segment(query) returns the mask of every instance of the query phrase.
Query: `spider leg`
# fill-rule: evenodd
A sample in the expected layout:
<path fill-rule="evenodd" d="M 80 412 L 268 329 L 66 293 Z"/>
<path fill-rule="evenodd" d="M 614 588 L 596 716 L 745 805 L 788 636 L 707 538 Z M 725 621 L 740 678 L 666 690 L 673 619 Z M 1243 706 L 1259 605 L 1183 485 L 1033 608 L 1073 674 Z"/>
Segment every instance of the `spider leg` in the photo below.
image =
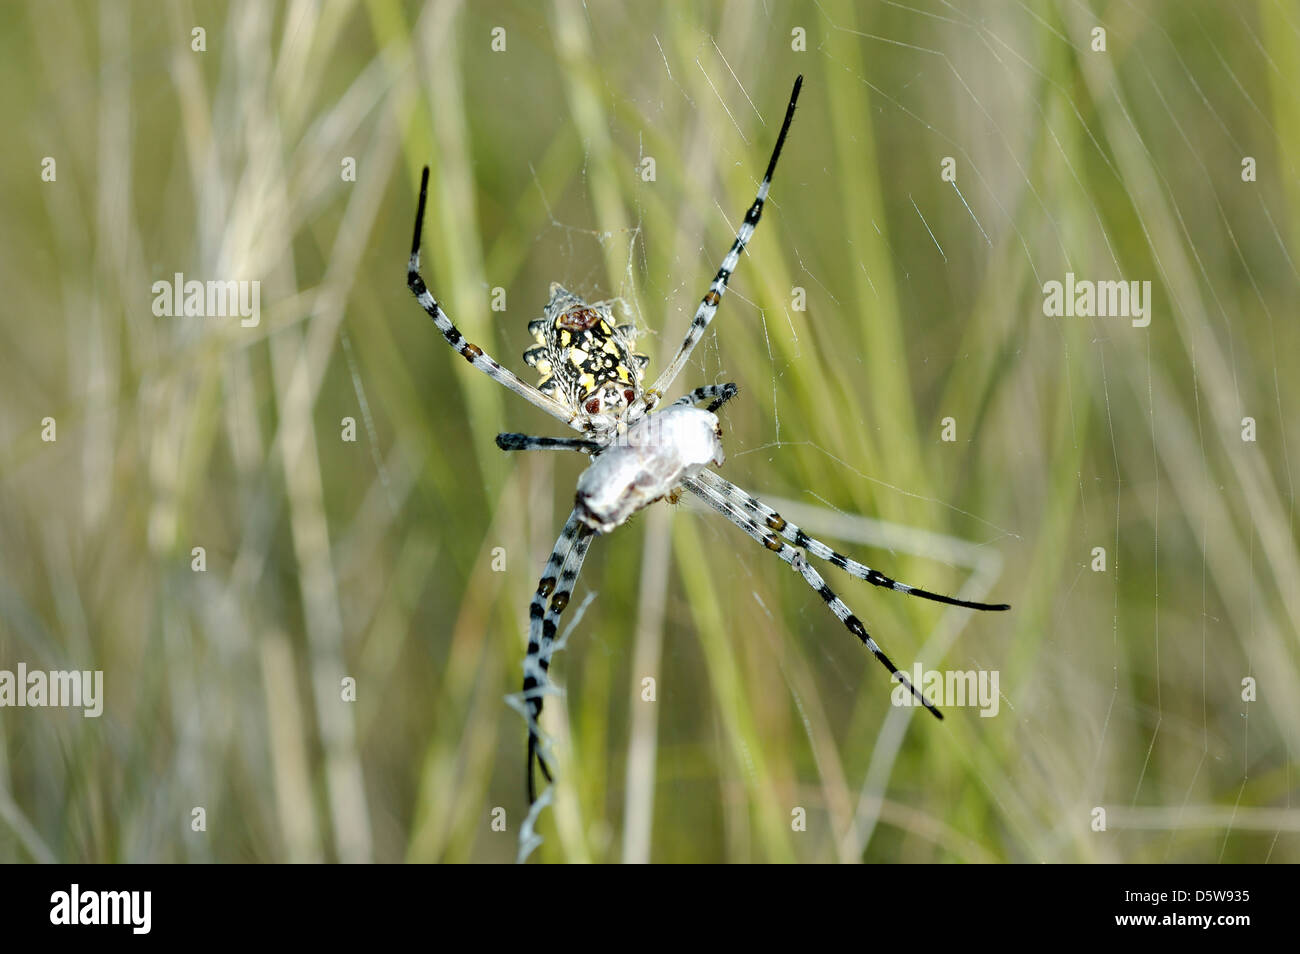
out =
<path fill-rule="evenodd" d="M 543 696 L 548 688 L 548 674 L 559 619 L 567 605 L 587 551 L 595 533 L 581 522 L 575 509 L 565 523 L 545 567 L 529 609 L 530 623 L 529 644 L 524 662 L 523 699 L 527 711 L 528 727 L 527 788 L 530 806 L 536 799 L 534 764 L 539 764 L 547 781 L 552 781 L 551 773 L 539 749 L 540 729 L 538 722 L 543 706 Z"/>
<path fill-rule="evenodd" d="M 557 438 L 541 436 L 532 436 L 515 433 L 502 433 L 497 435 L 496 442 L 500 449 L 508 451 L 535 450 L 543 449 L 554 450 L 572 450 L 590 454 L 602 449 L 603 445 L 597 442 L 578 438 Z"/>
<path fill-rule="evenodd" d="M 898 681 L 902 683 L 922 705 L 937 718 L 942 719 L 942 714 L 887 657 L 855 614 L 829 587 L 800 551 L 781 541 L 772 531 L 761 526 L 737 504 L 697 478 L 686 478 L 683 485 L 758 542 L 762 544 L 798 572 L 809 586 L 820 595 L 833 613 L 866 647 Z"/>
<path fill-rule="evenodd" d="M 674 405 L 691 406 L 697 406 L 705 400 L 712 400 L 707 409 L 710 413 L 714 413 L 723 405 L 738 394 L 738 387 L 733 382 L 720 385 L 706 385 L 697 388 L 673 402 Z"/>
<path fill-rule="evenodd" d="M 757 522 L 776 532 L 799 548 L 844 570 L 853 576 L 878 586 L 917 597 L 945 604 L 984 611 L 1002 611 L 1010 609 L 1009 604 L 989 604 L 963 600 L 930 591 L 897 581 L 862 563 L 842 555 L 822 542 L 806 534 L 802 529 L 785 519 L 773 509 L 715 473 L 705 469 L 695 479 L 726 499 Z"/>
<path fill-rule="evenodd" d="M 740 254 L 744 251 L 757 226 L 768 195 L 773 174 L 791 124 L 802 82 L 802 76 L 798 76 L 795 81 L 783 123 L 764 176 L 758 188 L 756 199 L 746 213 L 742 224 L 730 249 L 696 312 L 678 352 L 656 381 L 649 394 L 649 399 L 641 398 L 638 402 L 646 402 L 648 408 L 666 390 L 681 371 L 714 315 L 731 276 L 738 264 Z"/>
<path fill-rule="evenodd" d="M 423 171 L 411 252 L 407 273 L 407 284 L 420 304 L 433 320 L 438 329 L 456 352 L 466 359 L 476 368 L 547 413 L 580 431 L 582 429 L 575 422 L 579 416 L 569 408 L 530 385 L 502 366 L 475 344 L 469 343 L 448 317 L 429 291 L 419 272 L 421 231 L 426 204 L 429 169 L 426 165 Z"/>

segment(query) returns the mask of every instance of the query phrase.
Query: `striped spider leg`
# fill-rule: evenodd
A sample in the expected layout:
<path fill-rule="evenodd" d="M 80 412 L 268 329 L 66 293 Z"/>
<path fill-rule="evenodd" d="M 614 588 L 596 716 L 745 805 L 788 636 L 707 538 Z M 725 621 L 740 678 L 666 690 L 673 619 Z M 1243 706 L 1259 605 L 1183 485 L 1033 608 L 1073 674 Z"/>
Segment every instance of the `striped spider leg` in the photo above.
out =
<path fill-rule="evenodd" d="M 533 436 L 517 433 L 502 433 L 497 435 L 496 442 L 500 449 L 508 451 L 535 450 L 571 450 L 589 454 L 599 451 L 604 445 L 596 441 L 577 438 L 555 438 L 544 436 Z"/>
<path fill-rule="evenodd" d="M 572 591 L 595 532 L 582 523 L 575 508 L 564 525 L 545 567 L 529 609 L 529 642 L 523 668 L 524 673 L 522 698 L 528 723 L 527 784 L 529 805 L 536 801 L 534 764 L 539 764 L 547 781 L 553 780 L 541 748 L 540 716 L 543 706 L 543 697 L 550 689 L 548 675 L 559 619 L 570 600 Z"/>
<path fill-rule="evenodd" d="M 738 387 L 733 382 L 720 385 L 706 385 L 697 388 L 673 402 L 674 405 L 697 406 L 706 400 L 710 401 L 706 409 L 709 413 L 713 413 L 738 394 Z"/>
<path fill-rule="evenodd" d="M 715 314 L 721 299 L 728 287 L 728 282 L 757 226 L 769 193 L 772 178 L 792 121 L 802 82 L 801 74 L 794 83 L 782 126 L 754 202 L 747 211 L 737 236 L 696 311 L 682 344 L 674 357 L 655 382 L 652 388 L 632 406 L 628 414 L 634 418 L 651 409 L 680 373 Z"/>
<path fill-rule="evenodd" d="M 412 247 L 407 270 L 408 287 L 452 348 L 473 366 L 542 410 L 577 430 L 584 430 L 577 414 L 570 408 L 525 382 L 512 372 L 502 366 L 475 344 L 468 342 L 448 317 L 428 289 L 419 272 L 422 224 L 426 206 L 429 167 L 425 165 L 422 175 Z"/>
<path fill-rule="evenodd" d="M 604 449 L 606 445 L 598 441 L 576 438 L 555 438 L 547 436 L 534 436 L 517 433 L 502 433 L 497 435 L 496 442 L 499 448 L 506 451 L 551 450 L 569 450 L 592 455 Z M 733 382 L 720 385 L 706 385 L 697 388 L 673 402 L 673 406 L 697 406 L 705 401 L 710 401 L 706 409 L 712 414 L 738 393 L 738 388 Z"/>
<path fill-rule="evenodd" d="M 876 570 L 837 552 L 819 540 L 809 536 L 799 527 L 785 519 L 771 507 L 758 500 L 712 471 L 702 470 L 696 479 L 736 505 L 751 518 L 779 533 L 788 541 L 818 558 L 827 561 L 854 576 L 878 586 L 917 597 L 949 605 L 985 611 L 1004 611 L 1010 609 L 1009 604 L 988 604 L 963 600 L 936 593 L 894 580 Z"/>
<path fill-rule="evenodd" d="M 898 591 L 948 604 L 984 610 L 1007 610 L 1007 604 L 984 604 L 958 600 L 896 582 L 868 567 L 839 554 L 782 518 L 777 512 L 706 469 L 684 482 L 684 486 L 703 500 L 711 507 L 796 570 L 810 587 L 823 599 L 834 614 L 866 647 L 889 672 L 936 718 L 943 719 L 942 713 L 897 668 L 870 635 L 861 621 L 829 587 L 821 576 L 808 562 L 801 547 L 860 578 Z M 795 548 L 783 541 L 777 534 L 794 541 Z"/>

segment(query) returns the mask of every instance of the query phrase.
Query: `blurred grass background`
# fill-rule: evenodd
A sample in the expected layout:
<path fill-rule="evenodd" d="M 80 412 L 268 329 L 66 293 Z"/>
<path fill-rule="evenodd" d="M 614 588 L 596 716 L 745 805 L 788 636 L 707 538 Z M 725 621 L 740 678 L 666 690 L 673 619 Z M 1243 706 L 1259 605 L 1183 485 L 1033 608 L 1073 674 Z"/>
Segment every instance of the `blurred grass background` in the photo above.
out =
<path fill-rule="evenodd" d="M 519 687 L 527 602 L 568 507 L 582 458 L 499 453 L 495 432 L 559 433 L 556 425 L 456 359 L 404 288 L 419 167 L 433 166 L 423 274 L 468 337 L 514 368 L 552 280 L 594 299 L 619 297 L 644 334 L 653 374 L 674 348 L 753 194 L 796 72 L 806 84 L 763 223 L 680 387 L 734 379 L 743 392 L 723 413 L 730 480 L 820 511 L 831 540 L 905 581 L 1012 602 L 1008 615 L 949 610 L 826 574 L 901 667 L 999 670 L 1004 699 L 996 719 L 953 708 L 943 723 L 891 707 L 885 674 L 788 569 L 698 506 L 656 507 L 593 548 L 577 596 L 597 592 L 552 670 L 567 694 L 549 702 L 543 724 L 558 738 L 560 781 L 536 858 L 552 861 L 1299 861 L 1300 593 L 1292 464 L 1300 348 L 1300 8 L 1294 3 L 864 2 L 624 5 L 295 0 L 281 4 L 28 3 L 0 7 L 0 116 L 12 143 L 1 166 L 0 666 L 104 670 L 106 712 L 0 709 L 0 861 L 512 861 L 524 809 L 524 727 L 502 698 Z M 1041 284 L 1066 275 L 1153 282 L 1152 323 L 1043 317 Z M 262 322 L 153 316 L 151 283 L 180 271 L 188 278 L 261 280 Z M 874 535 L 846 541 L 853 514 L 879 518 Z M 1242 157 L 1256 159 L 1259 181 L 1242 182 Z M 946 156 L 956 159 L 957 187 L 939 177 Z M 44 417 L 57 419 L 57 443 L 40 440 Z M 207 571 L 191 571 L 192 547 L 206 548 Z"/>

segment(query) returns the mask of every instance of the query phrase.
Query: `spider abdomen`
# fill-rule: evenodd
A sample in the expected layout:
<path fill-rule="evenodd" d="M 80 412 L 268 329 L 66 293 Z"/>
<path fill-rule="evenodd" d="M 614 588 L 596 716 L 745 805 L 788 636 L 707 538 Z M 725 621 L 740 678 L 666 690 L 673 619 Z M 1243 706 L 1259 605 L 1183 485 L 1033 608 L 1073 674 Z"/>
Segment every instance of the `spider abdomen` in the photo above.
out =
<path fill-rule="evenodd" d="M 633 350 L 634 329 L 629 325 L 617 325 L 609 302 L 589 303 L 553 282 L 543 318 L 531 321 L 528 327 L 537 344 L 524 352 L 524 361 L 543 375 L 537 389 L 573 410 L 583 421 L 583 429 L 592 432 L 609 431 L 617 427 L 629 405 L 641 394 L 641 374 L 649 358 Z"/>
<path fill-rule="evenodd" d="M 724 459 L 717 416 L 708 411 L 683 405 L 673 405 L 638 420 L 600 453 L 577 482 L 576 506 L 582 523 L 605 534 L 623 523 L 639 510 L 671 493 L 685 478 L 694 476 L 710 463 L 721 465 Z"/>

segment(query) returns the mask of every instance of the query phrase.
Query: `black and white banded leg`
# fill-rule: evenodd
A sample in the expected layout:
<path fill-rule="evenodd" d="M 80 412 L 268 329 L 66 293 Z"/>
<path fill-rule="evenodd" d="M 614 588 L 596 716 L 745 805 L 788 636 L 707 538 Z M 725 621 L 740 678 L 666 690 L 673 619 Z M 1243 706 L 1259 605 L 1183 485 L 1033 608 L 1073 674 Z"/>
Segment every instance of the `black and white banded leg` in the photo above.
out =
<path fill-rule="evenodd" d="M 427 166 L 423 170 L 411 253 L 408 265 L 407 284 L 419 303 L 430 316 L 438 329 L 456 352 L 466 359 L 476 368 L 547 413 L 576 429 L 582 429 L 576 422 L 579 416 L 559 402 L 530 385 L 502 366 L 476 345 L 467 341 L 441 308 L 426 286 L 419 272 L 422 223 L 426 205 L 429 170 Z"/>
<path fill-rule="evenodd" d="M 685 487 L 797 571 L 811 588 L 818 593 L 833 613 L 846 627 L 919 702 L 937 718 L 942 719 L 942 714 L 897 668 L 870 635 L 864 625 L 845 603 L 832 591 L 817 571 L 811 566 L 802 552 L 786 544 L 771 530 L 760 525 L 734 501 L 697 478 L 689 478 L 684 481 Z"/>
<path fill-rule="evenodd" d="M 508 451 L 543 450 L 570 450 L 590 454 L 602 449 L 603 445 L 594 441 L 577 438 L 557 438 L 541 436 L 533 436 L 516 433 L 502 433 L 497 435 L 496 442 L 500 449 Z"/>
<path fill-rule="evenodd" d="M 854 576 L 877 586 L 944 604 L 984 611 L 1002 611 L 1010 609 L 1009 604 L 989 604 L 963 600 L 930 591 L 897 581 L 862 563 L 847 557 L 807 534 L 800 528 L 782 517 L 778 512 L 712 471 L 704 470 L 695 479 L 728 500 L 755 520 L 813 556 L 827 561 Z"/>
<path fill-rule="evenodd" d="M 702 300 L 689 327 L 684 340 L 676 355 L 660 375 L 644 400 L 647 408 L 652 408 L 682 370 L 694 348 L 710 323 L 727 288 L 728 282 L 757 226 L 767 198 L 775 168 L 791 124 L 802 83 L 802 75 L 795 80 L 783 123 L 755 200 L 748 210 L 731 247 Z"/>
<path fill-rule="evenodd" d="M 710 413 L 714 413 L 723 405 L 738 394 L 738 386 L 733 383 L 726 383 L 721 385 L 706 385 L 697 388 L 673 402 L 674 405 L 697 406 L 707 400 L 711 402 L 706 408 Z"/>
<path fill-rule="evenodd" d="M 538 722 L 543 706 L 543 697 L 549 689 L 548 673 L 559 619 L 566 606 L 595 532 L 581 523 L 576 510 L 569 515 L 546 565 L 530 607 L 529 642 L 523 668 L 524 675 L 522 697 L 528 720 L 527 788 L 530 806 L 536 799 L 534 764 L 539 764 L 548 783 L 552 777 L 540 748 L 541 736 Z"/>

